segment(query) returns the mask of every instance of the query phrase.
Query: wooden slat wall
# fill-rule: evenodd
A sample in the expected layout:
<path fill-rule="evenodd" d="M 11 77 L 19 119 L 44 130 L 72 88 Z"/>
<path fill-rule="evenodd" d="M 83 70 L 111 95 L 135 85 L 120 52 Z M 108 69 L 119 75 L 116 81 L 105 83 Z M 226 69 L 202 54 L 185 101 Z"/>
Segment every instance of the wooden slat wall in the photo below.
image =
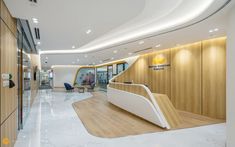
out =
<path fill-rule="evenodd" d="M 0 52 L 1 74 L 4 73 L 11 73 L 13 77 L 12 79 L 14 82 L 16 86 L 15 87 L 10 89 L 2 86 L 2 78 L 1 81 L 0 93 L 1 99 L 0 103 L 1 117 L 1 147 L 13 147 L 16 139 L 17 133 L 17 108 L 18 104 L 17 95 L 17 49 L 16 28 L 16 20 L 13 18 L 11 16 L 3 1 L 1 0 L 0 1 L 0 6 L 1 10 L 0 11 L 1 15 L 0 24 L 0 39 L 1 37 L 0 44 Z M 3 145 L 2 138 L 6 138 L 10 140 L 8 145 Z"/>
<path fill-rule="evenodd" d="M 226 41 L 225 37 L 220 39 L 204 41 L 203 42 L 203 50 L 202 54 L 203 58 L 202 83 L 203 83 L 202 87 L 203 87 L 202 91 L 203 95 L 202 96 L 203 115 L 221 119 L 225 119 L 226 111 L 226 58 Z"/>
<path fill-rule="evenodd" d="M 1 74 L 4 73 L 11 73 L 13 77 L 13 80 L 17 86 L 17 54 L 16 39 L 11 32 L 7 27 L 3 21 L 0 22 L 1 26 Z M 17 87 L 11 88 L 12 89 L 2 87 L 2 83 L 1 86 L 1 123 L 16 109 L 17 105 Z"/>
<path fill-rule="evenodd" d="M 171 62 L 172 60 L 171 67 L 171 99 L 176 108 L 182 110 L 195 113 L 197 114 L 201 114 L 201 60 L 201 43 L 193 43 L 195 44 L 180 47 L 172 49 L 171 53 Z"/>
<path fill-rule="evenodd" d="M 169 96 L 170 99 L 171 95 L 171 82 L 170 78 L 171 74 L 171 69 L 170 67 L 166 67 L 165 70 L 161 70 L 157 71 L 151 69 L 147 69 L 149 70 L 149 84 L 148 82 L 149 87 L 153 93 L 158 93 L 165 94 Z M 168 49 L 167 50 L 155 52 L 151 54 L 149 54 L 149 58 L 148 59 L 149 65 L 153 65 L 152 60 L 153 62 L 153 59 L 159 56 L 164 56 L 167 62 L 167 63 L 171 63 L 171 51 L 172 50 Z"/>
<path fill-rule="evenodd" d="M 123 72 L 126 72 L 122 74 L 116 78 L 115 77 L 115 81 L 122 82 L 131 82 L 139 84 L 143 84 L 148 85 L 148 78 L 149 80 L 148 73 L 148 56 L 142 56 L 127 70 Z"/>
<path fill-rule="evenodd" d="M 178 109 L 220 119 L 225 119 L 226 115 L 225 107 L 226 97 L 226 82 L 226 54 L 226 37 L 199 42 L 162 51 L 159 51 L 141 56 L 130 68 L 113 80 L 120 82 L 127 82 L 132 81 L 136 84 L 145 84 L 150 88 L 152 92 L 157 93 L 166 94 L 171 100 L 174 106 Z M 163 55 L 171 65 L 170 67 L 162 71 L 155 71 L 148 68 L 154 57 L 159 55 Z"/>

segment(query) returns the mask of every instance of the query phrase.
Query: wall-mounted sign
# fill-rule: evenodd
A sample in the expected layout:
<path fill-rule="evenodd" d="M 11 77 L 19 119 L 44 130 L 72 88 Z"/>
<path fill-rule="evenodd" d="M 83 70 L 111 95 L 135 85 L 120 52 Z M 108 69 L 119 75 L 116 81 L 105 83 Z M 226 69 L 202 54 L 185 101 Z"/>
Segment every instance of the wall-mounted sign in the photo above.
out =
<path fill-rule="evenodd" d="M 153 58 L 152 63 L 153 64 L 148 67 L 152 69 L 155 70 L 164 70 L 165 68 L 170 66 L 170 63 L 167 63 L 167 60 L 163 54 L 159 54 L 161 55 L 157 55 L 157 56 Z"/>

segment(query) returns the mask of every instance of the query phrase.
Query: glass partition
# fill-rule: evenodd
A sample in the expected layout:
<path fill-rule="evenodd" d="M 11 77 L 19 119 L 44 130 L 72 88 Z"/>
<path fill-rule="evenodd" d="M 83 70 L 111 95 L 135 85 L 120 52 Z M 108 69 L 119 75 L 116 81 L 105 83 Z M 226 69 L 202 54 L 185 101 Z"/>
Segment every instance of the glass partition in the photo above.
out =
<path fill-rule="evenodd" d="M 75 85 L 89 85 L 94 82 L 95 82 L 95 69 L 93 68 L 83 68 L 79 69 L 79 70 L 77 74 L 76 80 L 74 84 Z"/>
<path fill-rule="evenodd" d="M 102 66 L 104 67 L 99 67 L 95 70 L 97 70 L 97 84 L 100 90 L 106 90 L 107 88 L 108 79 L 107 78 L 108 75 L 107 66 Z"/>

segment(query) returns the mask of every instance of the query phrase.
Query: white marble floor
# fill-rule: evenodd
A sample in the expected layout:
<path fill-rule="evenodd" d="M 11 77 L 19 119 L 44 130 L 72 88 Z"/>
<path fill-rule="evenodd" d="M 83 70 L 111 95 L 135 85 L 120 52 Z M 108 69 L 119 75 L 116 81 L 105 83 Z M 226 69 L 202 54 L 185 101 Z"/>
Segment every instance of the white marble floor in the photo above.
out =
<path fill-rule="evenodd" d="M 71 104 L 76 101 L 82 100 L 91 97 L 91 93 L 86 93 L 82 94 L 76 93 L 51 92 L 50 90 L 41 90 L 39 93 L 37 98 L 34 103 L 27 121 L 25 125 L 23 130 L 21 130 L 18 136 L 18 140 L 16 142 L 15 147 L 225 147 L 226 133 L 225 124 L 220 124 L 200 127 L 196 128 L 186 129 L 148 134 L 111 139 L 105 138 L 101 138 L 90 135 L 86 130 L 82 123 L 73 109 Z"/>

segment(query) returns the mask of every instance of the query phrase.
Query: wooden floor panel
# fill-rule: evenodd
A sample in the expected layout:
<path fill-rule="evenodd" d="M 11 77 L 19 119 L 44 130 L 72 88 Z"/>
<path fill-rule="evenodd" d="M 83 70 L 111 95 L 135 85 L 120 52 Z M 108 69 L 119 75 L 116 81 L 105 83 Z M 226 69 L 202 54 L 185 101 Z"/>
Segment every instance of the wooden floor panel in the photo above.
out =
<path fill-rule="evenodd" d="M 93 97 L 82 101 L 76 102 L 73 105 L 74 108 L 79 117 L 90 134 L 100 137 L 106 138 L 125 137 L 123 136 L 136 135 L 150 133 L 158 132 L 167 131 L 167 130 L 161 128 L 130 113 L 113 105 L 107 101 L 107 97 L 105 93 L 98 92 L 94 92 Z M 181 125 L 174 129 L 190 128 L 195 127 L 212 124 L 225 122 L 221 120 L 212 119 L 207 117 L 186 112 L 182 111 L 179 111 L 180 116 L 181 116 L 183 121 Z"/>

